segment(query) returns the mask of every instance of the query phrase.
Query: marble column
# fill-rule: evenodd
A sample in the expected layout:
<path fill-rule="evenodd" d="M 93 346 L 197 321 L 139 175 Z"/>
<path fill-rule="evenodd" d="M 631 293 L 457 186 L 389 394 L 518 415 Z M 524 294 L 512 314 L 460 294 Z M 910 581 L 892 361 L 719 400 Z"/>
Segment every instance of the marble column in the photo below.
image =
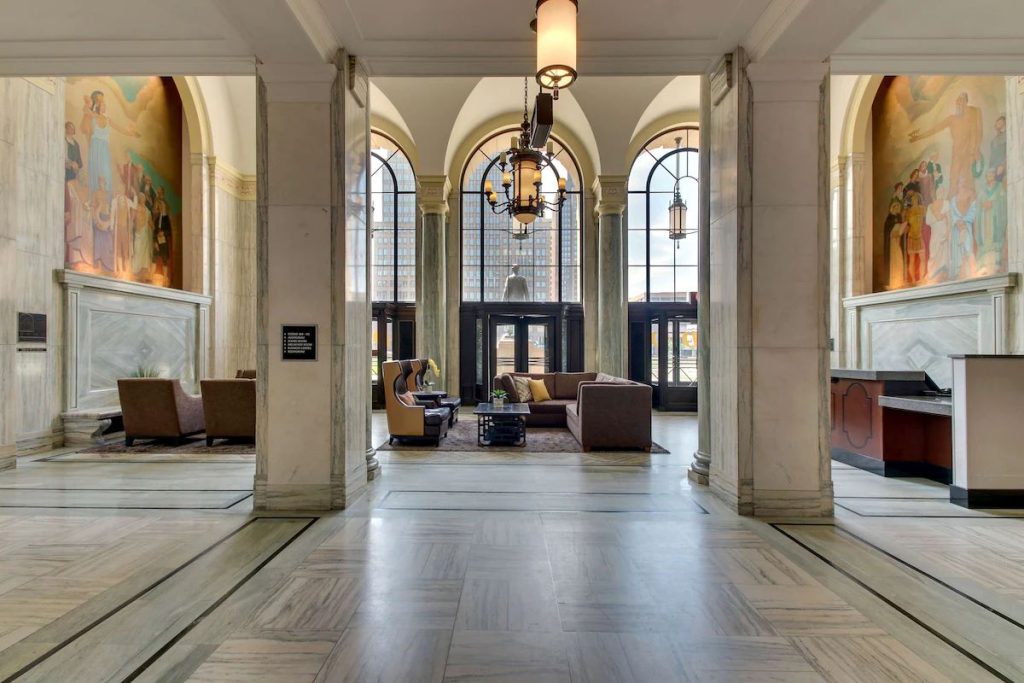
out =
<path fill-rule="evenodd" d="M 599 251 L 597 266 L 598 306 L 598 336 L 596 354 L 598 371 L 621 377 L 625 377 L 627 370 L 627 307 L 625 281 L 625 260 L 626 254 L 624 214 L 626 206 L 626 192 L 627 176 L 615 175 L 601 175 L 595 180 L 594 189 Z"/>
<path fill-rule="evenodd" d="M 1007 229 L 1008 273 L 1024 273 L 1024 91 L 1017 76 L 1011 76 L 1006 78 L 1007 124 L 1007 178 L 1008 224 Z M 1024 288 L 1017 287 L 1010 293 L 1008 302 L 1009 340 L 1006 353 L 1024 354 Z"/>
<path fill-rule="evenodd" d="M 742 50 L 732 56 L 732 89 L 712 108 L 710 137 L 712 146 L 711 195 L 712 446 L 711 489 L 739 513 L 763 516 L 825 516 L 833 511 L 829 452 L 828 263 L 827 65 L 812 63 L 768 63 L 747 65 Z"/>
<path fill-rule="evenodd" d="M 417 357 L 433 359 L 440 368 L 442 376 L 437 382 L 438 387 L 449 386 L 444 380 L 450 376 L 447 360 L 447 296 L 446 241 L 448 205 L 448 197 L 451 187 L 447 177 L 443 175 L 422 175 L 417 177 L 417 199 L 420 212 L 420 223 L 417 244 L 416 351 Z"/>
<path fill-rule="evenodd" d="M 16 439 L 17 407 L 15 366 L 17 319 L 16 303 L 17 281 L 16 255 L 17 251 L 17 224 L 14 218 L 14 208 L 15 148 L 12 139 L 0 138 L 0 471 L 16 467 Z M 13 120 L 9 126 L 0 126 L 0 135 L 13 130 Z M 7 117 L 7 113 L 0 113 L 0 122 Z"/>
<path fill-rule="evenodd" d="M 710 196 L 711 151 L 709 143 L 701 144 L 699 155 L 699 177 L 704 179 L 699 188 L 698 245 L 698 378 L 697 386 L 698 402 L 698 446 L 688 471 L 689 480 L 700 485 L 709 485 L 711 455 L 711 412 L 710 397 L 711 351 L 710 290 Z M 701 112 L 700 127 L 703 132 L 710 128 L 710 80 L 706 75 L 701 78 Z"/>
<path fill-rule="evenodd" d="M 369 107 L 364 82 L 358 98 L 350 87 L 351 60 L 340 52 L 334 65 L 260 64 L 258 71 L 258 184 L 257 188 L 258 336 L 257 467 L 255 481 L 255 507 L 259 510 L 344 508 L 367 485 L 366 414 L 369 409 L 368 209 Z M 316 361 L 286 361 L 282 359 L 282 325 L 315 325 L 317 329 Z"/>

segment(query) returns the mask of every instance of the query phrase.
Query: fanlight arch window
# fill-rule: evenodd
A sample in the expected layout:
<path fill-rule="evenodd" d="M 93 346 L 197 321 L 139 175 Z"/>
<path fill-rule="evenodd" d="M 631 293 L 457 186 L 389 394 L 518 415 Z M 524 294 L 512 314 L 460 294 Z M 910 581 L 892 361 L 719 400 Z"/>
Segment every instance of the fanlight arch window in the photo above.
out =
<path fill-rule="evenodd" d="M 413 168 L 406 154 L 395 140 L 377 131 L 372 131 L 370 144 L 371 154 L 372 264 L 371 294 L 373 302 L 414 302 L 416 295 L 416 231 L 417 217 L 416 180 Z"/>
<path fill-rule="evenodd" d="M 566 179 L 566 202 L 560 213 L 548 212 L 531 225 L 531 236 L 521 240 L 513 239 L 511 232 L 513 218 L 506 214 L 495 214 L 487 202 L 484 185 L 488 179 L 496 189 L 501 187 L 502 178 L 498 163 L 501 153 L 509 148 L 511 137 L 519 133 L 518 129 L 508 129 L 497 133 L 480 144 L 470 156 L 463 170 L 461 184 L 462 300 L 466 302 L 500 303 L 505 300 L 505 283 L 514 266 L 519 266 L 518 274 L 526 279 L 526 302 L 581 302 L 581 257 L 582 179 L 578 164 L 569 149 L 552 137 L 554 164 L 544 171 L 541 193 L 553 204 L 557 196 L 559 178 Z"/>
<path fill-rule="evenodd" d="M 628 184 L 628 221 L 627 240 L 628 262 L 627 295 L 629 302 L 690 302 L 696 297 L 698 256 L 697 238 L 699 187 L 699 129 L 687 126 L 669 130 L 658 135 L 646 143 L 632 164 Z M 677 190 L 686 206 L 685 235 L 679 239 L 670 238 L 670 208 Z"/>

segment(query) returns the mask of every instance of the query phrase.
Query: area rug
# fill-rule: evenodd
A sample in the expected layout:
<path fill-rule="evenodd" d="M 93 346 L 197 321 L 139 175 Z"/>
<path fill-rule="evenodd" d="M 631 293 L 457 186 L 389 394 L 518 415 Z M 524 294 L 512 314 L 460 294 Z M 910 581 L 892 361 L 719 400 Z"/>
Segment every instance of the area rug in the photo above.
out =
<path fill-rule="evenodd" d="M 394 445 L 385 442 L 378 447 L 378 451 L 415 450 L 442 451 L 477 451 L 488 452 L 497 450 L 524 451 L 535 453 L 582 453 L 582 448 L 579 443 L 566 428 L 537 428 L 527 427 L 526 443 L 523 447 L 511 446 L 479 446 L 477 440 L 477 423 L 474 418 L 465 416 L 449 430 L 446 438 L 442 439 L 439 447 L 434 445 L 432 441 L 395 441 Z M 669 452 L 657 443 L 652 443 L 651 453 L 660 454 Z M 622 449 L 613 449 L 614 452 L 623 452 Z"/>
<path fill-rule="evenodd" d="M 206 446 L 205 437 L 187 439 L 183 444 L 177 445 L 171 442 L 155 440 L 137 440 L 133 446 L 128 447 L 121 441 L 104 445 L 85 448 L 79 451 L 53 456 L 44 460 L 54 462 L 194 462 L 221 463 L 255 462 L 255 444 L 218 440 L 211 446 Z"/>

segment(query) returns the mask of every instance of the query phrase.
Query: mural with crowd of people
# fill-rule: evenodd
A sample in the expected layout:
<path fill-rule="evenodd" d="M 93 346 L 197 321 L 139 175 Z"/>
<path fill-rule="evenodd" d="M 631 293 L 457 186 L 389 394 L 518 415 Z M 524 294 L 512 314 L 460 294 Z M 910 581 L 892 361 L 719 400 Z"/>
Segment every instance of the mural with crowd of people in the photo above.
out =
<path fill-rule="evenodd" d="M 88 77 L 67 79 L 65 106 L 65 262 L 70 269 L 161 286 L 181 287 L 182 147 L 182 113 L 180 97 L 171 78 L 151 77 Z"/>
<path fill-rule="evenodd" d="M 1007 271 L 1006 117 L 1006 80 L 999 77 L 932 76 L 893 76 L 885 78 L 874 101 L 872 114 L 873 228 L 874 291 L 899 289 L 979 277 Z"/>

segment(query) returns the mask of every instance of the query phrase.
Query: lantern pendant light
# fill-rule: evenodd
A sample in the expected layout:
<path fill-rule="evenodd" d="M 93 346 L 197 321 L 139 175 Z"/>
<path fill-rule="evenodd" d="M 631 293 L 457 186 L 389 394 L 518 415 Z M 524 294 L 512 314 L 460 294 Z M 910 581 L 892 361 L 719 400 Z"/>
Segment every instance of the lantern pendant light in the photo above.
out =
<path fill-rule="evenodd" d="M 680 155 L 681 137 L 676 137 L 675 172 L 675 179 L 673 198 L 668 208 L 669 218 L 669 237 L 674 241 L 686 238 L 686 224 L 687 206 L 680 193 Z M 676 241 L 677 250 L 679 245 Z"/>
<path fill-rule="evenodd" d="M 577 78 L 577 22 L 578 4 L 577 0 L 536 0 L 536 17 L 534 21 L 537 37 L 537 65 L 536 80 L 543 88 L 552 89 L 556 100 L 559 88 L 568 88 Z"/>

